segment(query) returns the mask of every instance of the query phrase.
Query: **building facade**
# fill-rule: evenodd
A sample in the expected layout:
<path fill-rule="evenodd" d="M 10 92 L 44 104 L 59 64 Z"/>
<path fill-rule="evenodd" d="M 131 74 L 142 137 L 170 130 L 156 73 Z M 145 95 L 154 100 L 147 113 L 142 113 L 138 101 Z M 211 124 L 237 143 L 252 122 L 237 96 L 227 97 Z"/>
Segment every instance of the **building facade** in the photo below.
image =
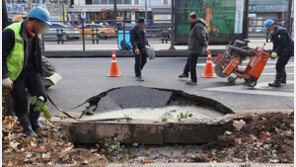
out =
<path fill-rule="evenodd" d="M 289 0 L 249 0 L 249 11 L 248 9 L 249 16 L 249 20 L 250 32 L 258 32 L 262 31 L 263 22 L 266 20 L 271 19 L 277 21 L 277 24 L 281 24 L 283 26 L 287 26 L 288 20 L 288 18 Z M 294 0 L 292 2 L 292 7 L 294 4 Z M 293 6 L 292 8 L 292 13 L 293 11 Z"/>
<path fill-rule="evenodd" d="M 90 21 L 100 21 L 115 20 L 114 15 L 114 0 L 74 0 L 74 3 L 71 8 L 68 9 L 68 13 L 73 21 L 77 20 L 82 17 Z M 119 21 L 123 20 L 125 16 L 127 21 L 133 23 L 139 16 L 145 17 L 145 0 L 117 0 L 117 16 L 116 20 Z M 147 0 L 147 18 L 150 20 L 171 20 L 171 0 Z"/>
<path fill-rule="evenodd" d="M 71 4 L 71 0 L 31 0 L 31 8 L 33 8 L 39 6 L 45 8 L 50 12 L 52 21 L 56 21 L 66 20 L 68 19 L 68 15 L 67 10 Z M 28 13 L 28 1 L 26 0 L 6 0 L 6 5 L 8 14 L 8 18 L 11 19 L 17 15 L 22 15 L 20 14 Z"/>

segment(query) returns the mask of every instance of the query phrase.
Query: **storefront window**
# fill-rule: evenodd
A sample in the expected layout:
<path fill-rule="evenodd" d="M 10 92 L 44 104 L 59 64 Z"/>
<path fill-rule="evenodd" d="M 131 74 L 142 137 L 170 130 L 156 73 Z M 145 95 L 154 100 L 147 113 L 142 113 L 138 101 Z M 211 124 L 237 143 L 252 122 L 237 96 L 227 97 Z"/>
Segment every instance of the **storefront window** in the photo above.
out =
<path fill-rule="evenodd" d="M 123 3 L 121 4 L 131 4 L 131 0 L 123 0 Z"/>
<path fill-rule="evenodd" d="M 134 13 L 136 14 L 136 20 L 140 17 L 144 17 L 145 19 L 145 12 L 144 12 L 140 11 L 142 12 L 138 12 Z M 151 11 L 147 11 L 147 18 L 148 20 L 152 20 L 153 16 L 152 18 L 152 12 Z"/>
<path fill-rule="evenodd" d="M 105 5 L 103 4 L 108 4 L 107 1 L 109 0 L 101 0 L 101 4 L 102 4 Z"/>
<path fill-rule="evenodd" d="M 93 3 L 92 0 L 86 0 L 86 4 L 95 4 L 108 5 L 112 5 L 114 4 L 114 0 L 93 0 Z M 118 5 L 122 4 L 131 4 L 131 0 L 118 0 L 116 1 Z"/>
<path fill-rule="evenodd" d="M 110 24 L 114 23 L 113 22 L 113 20 L 115 20 L 114 16 L 114 12 L 87 12 L 86 15 L 86 20 L 88 20 L 88 22 L 95 21 L 104 20 Z M 117 14 L 117 20 L 123 20 L 124 16 L 124 13 L 126 13 L 126 18 L 127 22 L 130 22 L 131 20 L 131 12 L 129 11 L 118 11 Z M 109 21 L 106 21 L 107 20 Z"/>
<path fill-rule="evenodd" d="M 154 5 L 168 5 L 168 0 L 150 0 L 151 4 Z M 145 0 L 134 0 L 134 3 L 137 5 L 145 5 Z M 147 4 L 149 5 L 149 0 L 147 0 Z"/>

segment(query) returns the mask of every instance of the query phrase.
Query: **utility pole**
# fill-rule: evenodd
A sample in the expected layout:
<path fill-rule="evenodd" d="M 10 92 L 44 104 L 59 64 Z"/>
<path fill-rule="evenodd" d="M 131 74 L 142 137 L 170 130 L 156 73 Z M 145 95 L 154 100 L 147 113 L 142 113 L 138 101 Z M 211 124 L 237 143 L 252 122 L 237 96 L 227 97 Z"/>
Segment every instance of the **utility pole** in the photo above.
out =
<path fill-rule="evenodd" d="M 288 23 L 288 31 L 291 36 L 292 28 L 292 20 L 291 16 L 292 10 L 292 0 L 289 0 L 288 7 L 288 17 L 287 15 Z"/>
<path fill-rule="evenodd" d="M 7 15 L 6 1 L 4 0 L 2 0 L 2 30 L 9 25 L 8 22 L 8 15 L 7 17 L 8 13 Z"/>
<path fill-rule="evenodd" d="M 145 19 L 147 23 L 147 0 L 145 0 Z"/>
<path fill-rule="evenodd" d="M 114 20 L 114 26 L 116 27 L 117 11 L 117 0 L 114 0 L 114 10 L 113 8 L 114 11 L 113 12 L 115 22 Z"/>
<path fill-rule="evenodd" d="M 27 12 L 29 12 L 32 8 L 32 0 L 27 0 Z"/>
<path fill-rule="evenodd" d="M 174 46 L 175 38 L 175 0 L 171 0 L 171 4 L 172 2 L 171 7 L 171 45 L 169 49 L 170 50 L 176 50 Z"/>

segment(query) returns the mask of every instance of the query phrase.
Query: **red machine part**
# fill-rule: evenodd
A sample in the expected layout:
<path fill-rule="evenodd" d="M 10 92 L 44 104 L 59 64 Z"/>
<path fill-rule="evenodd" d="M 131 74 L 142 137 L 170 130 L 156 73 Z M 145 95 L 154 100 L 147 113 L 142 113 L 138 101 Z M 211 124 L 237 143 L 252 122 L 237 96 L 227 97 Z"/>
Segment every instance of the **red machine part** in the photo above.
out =
<path fill-rule="evenodd" d="M 228 65 L 224 70 L 223 73 L 227 74 L 231 74 L 235 68 L 239 65 L 240 61 L 238 58 L 234 58 Z"/>
<path fill-rule="evenodd" d="M 218 64 L 221 60 L 222 62 L 222 60 L 225 56 L 221 54 L 219 54 L 215 59 L 213 62 L 214 64 Z"/>
<path fill-rule="evenodd" d="M 255 56 L 250 59 L 249 63 L 246 68 L 245 71 L 245 73 L 249 74 L 253 78 L 257 80 L 258 80 L 270 56 L 268 53 L 261 51 L 254 50 Z"/>

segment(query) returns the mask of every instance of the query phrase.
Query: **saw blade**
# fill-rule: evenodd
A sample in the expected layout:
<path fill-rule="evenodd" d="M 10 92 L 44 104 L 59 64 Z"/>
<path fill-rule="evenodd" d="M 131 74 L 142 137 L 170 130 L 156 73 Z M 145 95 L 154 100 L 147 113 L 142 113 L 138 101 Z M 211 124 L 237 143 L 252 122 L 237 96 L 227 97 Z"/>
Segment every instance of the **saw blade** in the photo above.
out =
<path fill-rule="evenodd" d="M 215 69 L 215 73 L 220 77 L 225 78 L 229 76 L 228 74 L 223 73 L 224 69 L 223 67 L 222 69 L 221 63 L 217 63 L 219 64 L 216 64 Z"/>

